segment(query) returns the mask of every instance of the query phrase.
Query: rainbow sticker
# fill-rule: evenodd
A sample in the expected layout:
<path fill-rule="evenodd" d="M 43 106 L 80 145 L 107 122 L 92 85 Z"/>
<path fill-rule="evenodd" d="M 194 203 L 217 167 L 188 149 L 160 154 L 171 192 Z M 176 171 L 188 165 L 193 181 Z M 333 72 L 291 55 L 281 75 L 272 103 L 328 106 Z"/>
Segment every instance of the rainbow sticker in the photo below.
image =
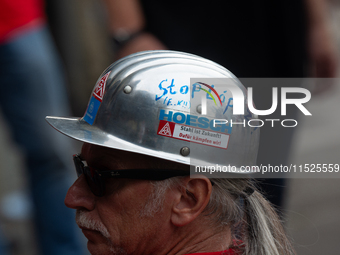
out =
<path fill-rule="evenodd" d="M 213 92 L 217 97 L 222 107 L 222 101 L 216 90 L 211 86 L 205 83 L 201 82 L 197 82 L 197 83 L 205 86 Z M 217 106 L 217 103 L 212 93 L 208 90 L 201 87 L 198 88 L 201 90 L 202 90 L 208 94 L 209 94 L 209 95 L 213 100 L 216 106 Z"/>

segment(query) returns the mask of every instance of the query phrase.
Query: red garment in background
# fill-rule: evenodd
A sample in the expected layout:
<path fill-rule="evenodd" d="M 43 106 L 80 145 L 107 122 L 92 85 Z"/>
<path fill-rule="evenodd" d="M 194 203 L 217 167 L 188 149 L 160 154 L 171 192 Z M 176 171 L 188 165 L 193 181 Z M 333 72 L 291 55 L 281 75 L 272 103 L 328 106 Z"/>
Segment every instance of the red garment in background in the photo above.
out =
<path fill-rule="evenodd" d="M 31 27 L 38 26 L 44 23 L 45 18 L 44 13 L 44 7 L 43 0 L 0 0 L 0 42 L 6 41 L 13 37 L 19 33 L 27 27 Z"/>

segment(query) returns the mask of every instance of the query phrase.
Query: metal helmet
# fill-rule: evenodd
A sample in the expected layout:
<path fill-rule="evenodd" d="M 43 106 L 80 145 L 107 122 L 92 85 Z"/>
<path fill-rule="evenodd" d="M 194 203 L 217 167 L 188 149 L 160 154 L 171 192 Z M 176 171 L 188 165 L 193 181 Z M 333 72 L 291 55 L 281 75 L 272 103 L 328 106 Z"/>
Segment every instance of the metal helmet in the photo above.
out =
<path fill-rule="evenodd" d="M 246 124 L 246 120 L 257 118 L 248 111 L 246 89 L 232 73 L 223 67 L 209 60 L 190 54 L 172 51 L 146 51 L 130 55 L 110 65 L 99 78 L 92 93 L 85 115 L 81 118 L 71 118 L 46 116 L 46 120 L 58 131 L 77 140 L 106 147 L 143 154 L 189 165 L 229 165 L 234 166 L 238 169 L 242 166 L 255 166 L 259 141 L 259 130 Z M 241 105 L 246 111 L 245 115 L 233 115 L 233 103 L 236 91 L 243 100 Z M 240 123 L 231 126 L 231 122 Z"/>

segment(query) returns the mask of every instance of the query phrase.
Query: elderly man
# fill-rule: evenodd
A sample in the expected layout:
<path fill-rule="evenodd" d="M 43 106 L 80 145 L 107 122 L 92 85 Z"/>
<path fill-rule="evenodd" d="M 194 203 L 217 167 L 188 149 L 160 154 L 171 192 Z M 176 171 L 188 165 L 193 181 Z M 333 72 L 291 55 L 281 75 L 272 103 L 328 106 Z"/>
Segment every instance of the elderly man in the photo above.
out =
<path fill-rule="evenodd" d="M 67 206 L 77 210 L 76 221 L 88 240 L 88 249 L 93 254 L 251 254 L 271 255 L 295 254 L 274 211 L 241 170 L 241 166 L 255 166 L 259 131 L 246 126 L 231 127 L 228 123 L 216 124 L 214 120 L 219 119 L 240 121 L 240 116 L 234 118 L 230 103 L 231 93 L 217 87 L 218 78 L 231 83 L 245 93 L 245 89 L 228 70 L 208 60 L 193 55 L 170 51 L 149 51 L 131 55 L 113 64 L 103 72 L 94 89 L 84 118 L 47 117 L 47 121 L 59 131 L 73 138 L 85 142 L 79 155 L 73 155 L 78 178 L 69 190 L 65 200 Z M 203 167 L 222 166 L 228 166 L 230 171 L 220 171 L 219 175 L 207 174 Z M 207 83 L 213 77 L 215 86 Z M 241 118 L 253 118 L 248 114 Z"/>

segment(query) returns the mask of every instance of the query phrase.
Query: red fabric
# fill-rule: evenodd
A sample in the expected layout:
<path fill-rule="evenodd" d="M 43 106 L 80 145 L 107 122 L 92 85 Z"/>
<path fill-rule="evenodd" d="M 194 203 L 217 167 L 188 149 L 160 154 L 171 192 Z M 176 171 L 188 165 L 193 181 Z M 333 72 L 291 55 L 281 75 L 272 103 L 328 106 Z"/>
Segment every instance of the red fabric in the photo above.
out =
<path fill-rule="evenodd" d="M 5 40 L 13 34 L 19 29 L 26 26 L 41 24 L 44 19 L 44 6 L 42 0 L 0 0 L 0 42 Z"/>
<path fill-rule="evenodd" d="M 237 254 L 234 249 L 229 249 L 227 250 L 218 252 L 204 253 L 199 253 L 185 254 L 188 255 L 237 255 Z"/>

